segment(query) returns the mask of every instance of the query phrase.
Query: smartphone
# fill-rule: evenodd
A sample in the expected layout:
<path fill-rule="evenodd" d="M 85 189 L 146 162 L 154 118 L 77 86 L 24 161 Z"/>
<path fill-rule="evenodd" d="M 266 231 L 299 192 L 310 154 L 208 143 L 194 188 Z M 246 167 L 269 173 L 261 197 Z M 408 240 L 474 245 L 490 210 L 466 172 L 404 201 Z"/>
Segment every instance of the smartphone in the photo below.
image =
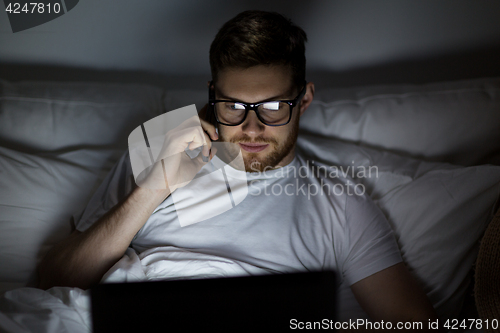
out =
<path fill-rule="evenodd" d="M 218 128 L 213 105 L 210 104 L 210 100 L 212 100 L 215 98 L 213 90 L 213 86 L 211 82 L 208 91 L 208 101 L 207 108 L 206 112 L 204 116 L 204 120 L 210 123 L 215 126 L 217 134 L 218 134 Z"/>

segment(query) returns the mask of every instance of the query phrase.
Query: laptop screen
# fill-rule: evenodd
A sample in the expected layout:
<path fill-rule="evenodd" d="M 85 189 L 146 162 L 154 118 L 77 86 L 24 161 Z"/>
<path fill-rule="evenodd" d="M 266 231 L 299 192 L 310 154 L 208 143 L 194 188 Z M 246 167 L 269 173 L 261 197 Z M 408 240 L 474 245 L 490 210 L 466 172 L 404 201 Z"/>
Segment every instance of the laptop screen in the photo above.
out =
<path fill-rule="evenodd" d="M 331 271 L 208 279 L 101 284 L 91 288 L 92 317 L 94 332 L 133 331 L 141 332 L 164 331 L 218 330 L 223 331 L 229 330 L 237 332 L 270 329 L 280 331 L 299 327 L 301 323 L 312 322 L 335 321 L 335 273 Z"/>

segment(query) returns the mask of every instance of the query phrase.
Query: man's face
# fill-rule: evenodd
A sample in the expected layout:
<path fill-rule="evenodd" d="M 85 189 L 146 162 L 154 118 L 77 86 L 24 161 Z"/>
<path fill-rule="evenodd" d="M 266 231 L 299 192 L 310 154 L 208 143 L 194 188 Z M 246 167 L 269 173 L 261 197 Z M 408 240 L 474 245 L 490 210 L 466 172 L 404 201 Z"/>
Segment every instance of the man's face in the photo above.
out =
<path fill-rule="evenodd" d="M 237 126 L 227 126 L 218 124 L 219 137 L 220 141 L 236 143 L 240 146 L 244 159 L 246 172 L 255 172 L 267 170 L 271 168 L 285 166 L 293 160 L 295 143 L 297 139 L 300 113 L 298 104 L 293 110 L 290 122 L 286 125 L 274 127 L 264 125 L 257 117 L 254 111 L 249 111 L 247 117 L 243 123 Z M 224 99 L 250 103 L 274 100 L 290 100 L 295 98 L 299 92 L 293 83 L 289 68 L 285 66 L 269 66 L 259 65 L 247 69 L 235 68 L 225 69 L 219 72 L 218 79 L 215 85 L 215 99 Z"/>

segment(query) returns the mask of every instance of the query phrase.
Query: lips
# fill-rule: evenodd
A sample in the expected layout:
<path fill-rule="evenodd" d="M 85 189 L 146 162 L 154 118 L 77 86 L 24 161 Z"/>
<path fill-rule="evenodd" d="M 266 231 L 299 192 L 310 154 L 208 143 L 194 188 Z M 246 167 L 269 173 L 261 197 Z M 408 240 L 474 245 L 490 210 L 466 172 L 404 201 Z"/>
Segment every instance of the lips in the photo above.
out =
<path fill-rule="evenodd" d="M 250 143 L 239 143 L 240 147 L 244 150 L 248 152 L 253 152 L 251 153 L 259 152 L 263 150 L 269 146 L 269 144 Z"/>

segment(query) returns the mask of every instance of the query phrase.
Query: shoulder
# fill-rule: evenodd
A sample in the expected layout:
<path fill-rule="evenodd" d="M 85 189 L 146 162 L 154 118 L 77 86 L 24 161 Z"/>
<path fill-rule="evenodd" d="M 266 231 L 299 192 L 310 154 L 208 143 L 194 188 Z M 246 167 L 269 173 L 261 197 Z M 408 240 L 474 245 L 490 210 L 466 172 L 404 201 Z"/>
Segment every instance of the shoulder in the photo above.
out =
<path fill-rule="evenodd" d="M 384 234 L 391 233 L 391 229 L 384 214 L 368 195 L 367 190 L 363 184 L 356 181 L 356 172 L 360 172 L 360 170 L 332 165 L 330 166 L 320 162 L 312 160 L 307 160 L 300 156 L 297 156 L 299 169 L 302 168 L 301 172 L 296 172 L 299 179 L 300 177 L 302 183 L 306 183 L 309 193 L 307 194 L 313 194 L 317 192 L 316 201 L 326 203 L 334 210 L 342 229 L 352 237 L 361 237 L 368 229 L 371 233 L 378 234 Z"/>

